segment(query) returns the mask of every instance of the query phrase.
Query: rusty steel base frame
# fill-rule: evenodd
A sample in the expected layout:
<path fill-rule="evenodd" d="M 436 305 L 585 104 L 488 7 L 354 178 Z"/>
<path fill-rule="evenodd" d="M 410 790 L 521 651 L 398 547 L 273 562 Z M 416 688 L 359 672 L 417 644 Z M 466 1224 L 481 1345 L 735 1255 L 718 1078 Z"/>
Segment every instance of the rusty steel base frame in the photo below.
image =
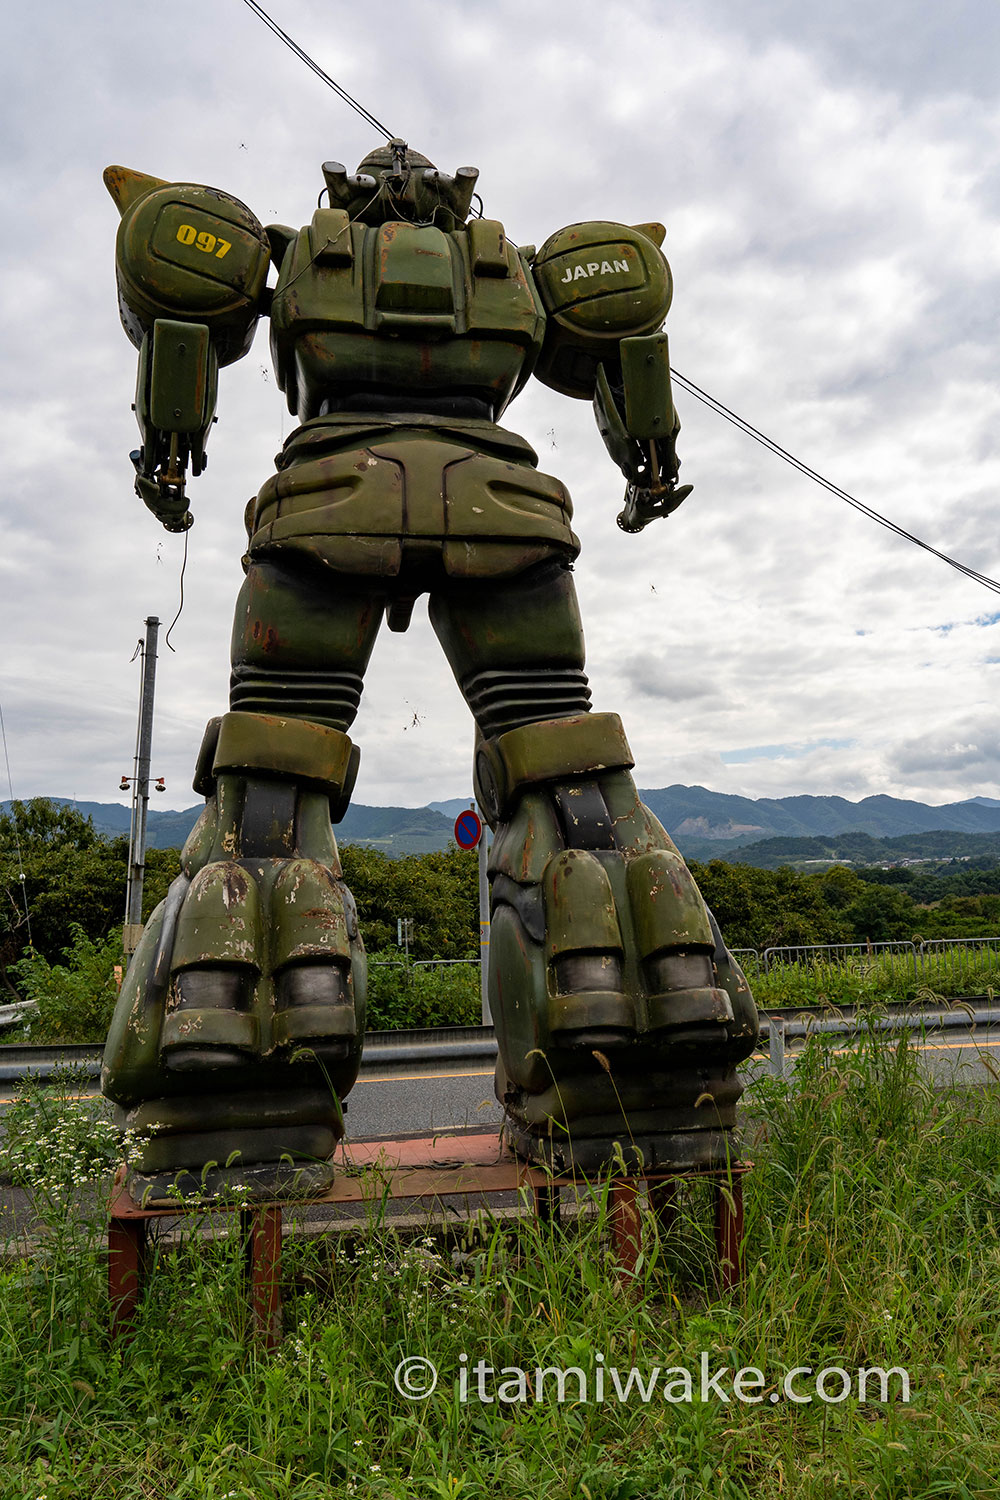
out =
<path fill-rule="evenodd" d="M 244 1281 L 255 1333 L 267 1349 L 275 1349 L 282 1339 L 280 1274 L 283 1208 L 504 1192 L 530 1187 L 537 1219 L 555 1227 L 559 1222 L 560 1189 L 585 1182 L 534 1167 L 512 1156 L 494 1134 L 471 1134 L 341 1145 L 334 1161 L 339 1170 L 333 1187 L 320 1195 L 244 1207 L 237 1204 L 179 1202 L 168 1207 L 144 1208 L 127 1193 L 124 1167 L 118 1174 L 108 1212 L 108 1278 L 111 1338 L 127 1335 L 133 1325 L 150 1270 L 149 1229 L 154 1222 L 196 1212 L 239 1212 L 244 1249 Z M 731 1291 L 741 1283 L 743 1272 L 743 1177 L 752 1164 L 736 1161 L 724 1167 L 615 1177 L 608 1186 L 609 1226 L 621 1282 L 628 1283 L 637 1273 L 642 1247 L 642 1218 L 638 1189 L 644 1180 L 661 1233 L 669 1232 L 676 1216 L 677 1187 L 681 1181 L 707 1180 L 712 1184 L 718 1280 L 721 1291 Z"/>

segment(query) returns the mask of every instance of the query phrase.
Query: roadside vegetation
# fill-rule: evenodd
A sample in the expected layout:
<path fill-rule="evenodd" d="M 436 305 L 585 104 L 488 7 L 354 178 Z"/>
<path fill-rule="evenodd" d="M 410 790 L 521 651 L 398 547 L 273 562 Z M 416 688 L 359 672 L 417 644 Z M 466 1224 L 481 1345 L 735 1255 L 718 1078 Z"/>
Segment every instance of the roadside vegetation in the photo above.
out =
<path fill-rule="evenodd" d="M 913 963 L 867 952 L 869 944 L 1000 934 L 1000 870 L 941 866 L 936 874 L 923 868 L 854 870 L 841 866 L 805 875 L 786 866 L 772 870 L 714 860 L 691 867 L 732 948 L 762 951 L 771 946 L 857 943 L 866 949 L 845 965 L 770 969 L 765 974 L 751 955 L 746 964 L 761 1006 L 906 1002 L 928 995 L 981 995 L 996 988 L 1000 962 L 985 950 L 968 966 L 944 958 Z M 79 811 L 39 799 L 0 817 L 0 1003 L 32 998 L 39 1011 L 25 1027 L 0 1033 L 7 1042 L 63 1043 L 103 1041 L 114 1003 L 127 861 L 126 840 L 102 840 Z M 388 1029 L 477 1024 L 479 1016 L 477 856 L 457 850 L 395 858 L 369 848 L 345 843 L 341 851 L 344 873 L 357 901 L 361 930 L 370 961 L 369 1028 Z M 143 912 L 146 919 L 180 869 L 178 850 L 148 850 Z M 412 936 L 405 951 L 397 943 L 399 919 L 408 919 Z M 433 960 L 448 960 L 443 968 L 426 967 Z"/>
<path fill-rule="evenodd" d="M 287 1238 L 283 1256 L 284 1343 L 271 1355 L 255 1344 L 248 1327 L 236 1215 L 186 1219 L 183 1236 L 156 1242 L 150 1288 L 129 1345 L 109 1343 L 100 1204 L 118 1148 L 108 1125 L 67 1086 L 32 1090 L 11 1108 L 0 1169 L 32 1196 L 36 1219 L 10 1236 L 0 1268 L 0 1493 L 15 1500 L 321 1500 L 331 1496 L 568 1500 L 936 1500 L 993 1500 L 1000 1460 L 996 1287 L 1000 1276 L 1000 1088 L 932 1090 L 907 1043 L 870 1036 L 849 1056 L 811 1042 L 790 1085 L 766 1079 L 749 1091 L 745 1285 L 729 1295 L 715 1289 L 707 1202 L 695 1188 L 681 1194 L 679 1223 L 662 1239 L 651 1216 L 644 1225 L 644 1257 L 624 1296 L 612 1266 L 604 1189 L 581 1192 L 581 1213 L 556 1230 L 524 1215 L 395 1232 L 381 1216 L 377 1183 L 367 1221 L 349 1232 Z M 906 1371 L 909 1401 L 899 1375 L 859 1401 L 855 1387 L 833 1404 L 791 1401 L 781 1383 L 792 1368 Z M 462 1402 L 459 1372 L 481 1360 L 491 1368 L 530 1371 L 529 1400 L 480 1403 L 474 1377 Z M 594 1399 L 599 1364 L 661 1381 L 650 1398 Z M 432 1361 L 440 1381 L 428 1400 L 405 1400 L 393 1384 L 394 1369 L 412 1355 Z M 586 1402 L 574 1376 L 561 1403 L 551 1380 L 534 1400 L 536 1369 L 577 1368 L 588 1379 Z M 692 1372 L 692 1401 L 665 1401 L 666 1370 Z M 753 1403 L 735 1400 L 732 1375 L 751 1366 L 762 1373 Z M 730 1400 L 699 1390 L 702 1356 Z"/>

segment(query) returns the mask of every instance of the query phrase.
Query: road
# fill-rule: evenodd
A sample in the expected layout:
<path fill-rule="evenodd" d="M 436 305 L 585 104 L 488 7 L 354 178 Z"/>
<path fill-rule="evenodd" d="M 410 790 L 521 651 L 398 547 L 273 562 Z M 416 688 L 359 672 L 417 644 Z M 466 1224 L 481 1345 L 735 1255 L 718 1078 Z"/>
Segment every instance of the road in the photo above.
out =
<path fill-rule="evenodd" d="M 433 1043 L 439 1057 L 428 1057 L 427 1033 L 383 1034 L 371 1037 L 359 1078 L 346 1102 L 348 1134 L 355 1141 L 456 1129 L 499 1130 L 502 1115 L 493 1091 L 493 1050 L 490 1036 L 473 1027 L 438 1034 Z M 992 1011 L 998 1022 L 935 1032 L 915 1040 L 929 1074 L 942 1086 L 960 1079 L 978 1087 L 1000 1077 L 1000 1011 Z M 11 1082 L 3 1073 L 18 1073 L 28 1049 L 0 1049 L 0 1129 L 2 1133 L 2 1105 L 9 1100 Z M 100 1052 L 96 1047 L 51 1050 L 52 1059 L 65 1050 L 75 1053 L 77 1063 L 87 1063 L 96 1077 Z M 766 1049 L 754 1055 L 742 1072 L 748 1085 L 770 1067 Z M 792 1040 L 786 1054 L 786 1075 L 791 1074 L 802 1040 Z"/>
<path fill-rule="evenodd" d="M 434 1071 L 402 1068 L 363 1072 L 348 1098 L 347 1123 L 350 1138 L 360 1140 L 462 1128 L 488 1129 L 501 1126 L 502 1113 L 493 1093 L 493 1069 L 480 1063 L 464 1069 L 454 1064 Z M 917 1042 L 925 1068 L 941 1087 L 960 1080 L 979 1087 L 1000 1077 L 1000 1026 L 933 1035 Z M 742 1073 L 747 1084 L 768 1071 L 768 1054 L 760 1051 L 752 1057 Z M 792 1071 L 801 1044 L 791 1044 L 786 1057 Z M 984 1057 L 991 1060 L 996 1072 L 992 1072 Z"/>
<path fill-rule="evenodd" d="M 433 1063 L 419 1062 L 420 1047 L 403 1047 L 406 1060 L 390 1061 L 390 1048 L 373 1046 L 362 1073 L 347 1102 L 348 1139 L 356 1142 L 465 1130 L 500 1132 L 502 1114 L 493 1093 L 493 1066 L 484 1058 Z M 942 1087 L 958 1081 L 978 1088 L 1000 1079 L 1000 1023 L 934 1034 L 917 1042 L 924 1066 Z M 33 1240 L 36 1227 L 28 1195 L 6 1183 L 0 1186 L 0 1242 L 10 1243 L 19 1238 Z M 311 1206 L 296 1211 L 296 1219 L 316 1229 L 365 1219 L 369 1211 L 365 1205 Z M 504 1193 L 487 1200 L 473 1195 L 447 1204 L 462 1216 L 480 1206 L 493 1212 L 518 1211 L 520 1200 L 516 1193 Z M 403 1199 L 382 1206 L 395 1225 L 427 1225 L 427 1207 Z M 762 1051 L 750 1059 L 743 1072 L 747 1085 L 769 1072 L 769 1056 Z M 803 1044 L 792 1042 L 786 1055 L 786 1076 L 794 1071 L 795 1059 Z M 0 1137 L 2 1126 L 4 1099 L 0 1098 Z M 83 1202 L 94 1196 L 85 1192 Z"/>

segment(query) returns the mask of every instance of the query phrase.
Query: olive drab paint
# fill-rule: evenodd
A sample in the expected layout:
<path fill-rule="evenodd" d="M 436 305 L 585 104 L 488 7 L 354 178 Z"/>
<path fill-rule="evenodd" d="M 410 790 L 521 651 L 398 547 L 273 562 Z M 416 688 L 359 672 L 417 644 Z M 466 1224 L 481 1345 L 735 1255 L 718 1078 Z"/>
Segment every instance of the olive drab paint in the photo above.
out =
<path fill-rule="evenodd" d="M 630 748 L 617 715 L 592 711 L 571 565 L 579 550 L 568 491 L 498 419 L 532 374 L 561 393 L 592 401 L 603 442 L 628 483 L 619 525 L 635 532 L 681 503 L 665 317 L 673 294 L 660 225 L 586 222 L 557 231 L 538 250 L 513 244 L 499 221 L 471 216 L 476 169 L 444 174 L 398 139 L 369 153 L 354 175 L 336 161 L 323 163 L 324 200 L 304 227 L 262 226 L 244 203 L 216 189 L 109 167 L 105 180 L 121 214 L 116 256 L 121 322 L 138 351 L 136 491 L 169 530 L 191 526 L 186 483 L 204 467 L 220 369 L 243 356 L 266 315 L 278 384 L 299 424 L 247 510 L 246 578 L 235 609 L 229 710 L 207 726 L 194 778 L 206 806 L 181 855 L 181 873 L 149 921 L 124 983 L 107 1042 L 101 1085 L 148 1143 L 132 1174 L 133 1191 L 155 1204 L 179 1192 L 244 1190 L 251 1198 L 323 1188 L 363 1049 L 367 970 L 354 900 L 344 882 L 333 828 L 350 801 L 360 754 L 350 737 L 369 657 L 381 623 L 405 631 L 416 598 L 428 594 L 430 619 L 476 722 L 476 799 L 494 833 L 489 868 L 491 911 L 488 988 L 500 1052 L 496 1084 L 509 1144 L 522 1155 L 589 1173 L 640 1155 L 647 1166 L 715 1165 L 726 1160 L 740 1089 L 734 1067 L 752 1050 L 758 1026 L 750 992 L 672 841 L 635 792 Z"/>

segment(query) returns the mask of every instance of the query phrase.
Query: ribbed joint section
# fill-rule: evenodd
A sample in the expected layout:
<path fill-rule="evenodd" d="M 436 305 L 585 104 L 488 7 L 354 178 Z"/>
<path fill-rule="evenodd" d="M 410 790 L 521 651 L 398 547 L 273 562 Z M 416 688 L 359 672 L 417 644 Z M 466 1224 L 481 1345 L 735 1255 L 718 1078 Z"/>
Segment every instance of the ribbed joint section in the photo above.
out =
<path fill-rule="evenodd" d="M 578 669 L 534 669 L 508 672 L 486 671 L 470 676 L 463 685 L 464 695 L 485 738 L 548 719 L 569 717 L 589 711 L 591 695 L 586 673 Z"/>
<path fill-rule="evenodd" d="M 363 678 L 354 672 L 320 673 L 282 669 L 271 673 L 258 667 L 237 666 L 233 671 L 230 682 L 230 707 L 234 710 L 302 719 L 329 725 L 346 732 L 356 717 L 363 689 Z"/>

